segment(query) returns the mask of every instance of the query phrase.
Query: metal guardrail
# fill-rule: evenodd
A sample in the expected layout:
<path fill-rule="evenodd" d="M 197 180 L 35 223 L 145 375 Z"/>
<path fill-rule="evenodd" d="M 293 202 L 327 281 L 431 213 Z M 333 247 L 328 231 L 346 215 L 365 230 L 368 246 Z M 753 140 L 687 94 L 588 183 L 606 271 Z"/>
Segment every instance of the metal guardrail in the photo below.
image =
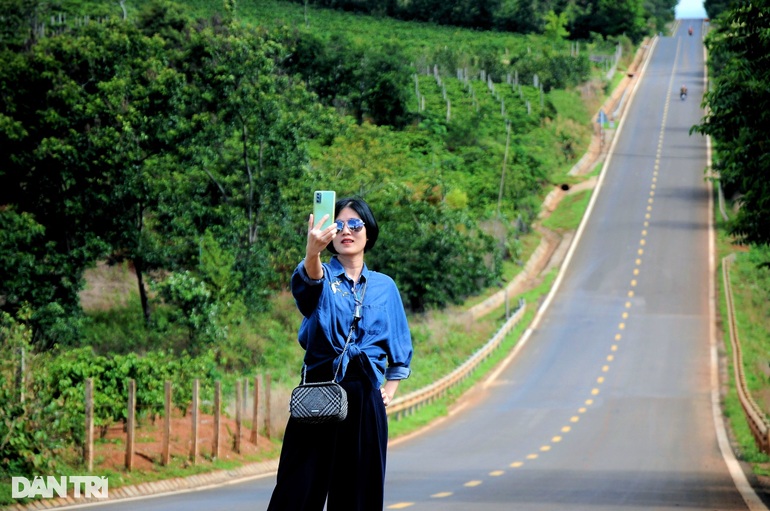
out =
<path fill-rule="evenodd" d="M 502 342 L 505 337 L 520 320 L 526 309 L 526 302 L 520 299 L 519 306 L 509 318 L 486 344 L 471 356 L 461 365 L 449 374 L 429 385 L 394 400 L 387 408 L 387 414 L 397 420 L 413 413 L 418 409 L 444 396 L 448 390 L 465 380 Z"/>
<path fill-rule="evenodd" d="M 733 363 L 736 389 L 748 423 L 759 449 L 765 453 L 770 454 L 770 421 L 753 399 L 747 388 L 745 376 L 743 369 L 743 360 L 734 311 L 734 305 L 729 273 L 729 267 L 736 257 L 734 253 L 722 259 L 723 275 L 729 329 L 733 354 Z"/>

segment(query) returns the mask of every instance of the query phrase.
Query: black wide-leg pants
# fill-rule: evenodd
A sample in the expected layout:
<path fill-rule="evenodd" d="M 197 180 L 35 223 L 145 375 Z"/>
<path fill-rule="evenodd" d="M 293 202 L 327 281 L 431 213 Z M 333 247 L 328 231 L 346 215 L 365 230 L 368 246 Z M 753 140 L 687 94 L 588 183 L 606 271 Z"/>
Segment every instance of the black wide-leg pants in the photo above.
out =
<path fill-rule="evenodd" d="M 302 424 L 290 418 L 285 432 L 277 476 L 277 482 L 267 511 L 322 511 L 326 501 L 327 511 L 375 511 L 383 509 L 388 428 L 387 417 L 379 389 L 373 389 L 367 377 L 351 377 L 347 375 L 341 384 L 347 393 L 349 406 L 347 418 L 343 422 L 327 424 Z"/>

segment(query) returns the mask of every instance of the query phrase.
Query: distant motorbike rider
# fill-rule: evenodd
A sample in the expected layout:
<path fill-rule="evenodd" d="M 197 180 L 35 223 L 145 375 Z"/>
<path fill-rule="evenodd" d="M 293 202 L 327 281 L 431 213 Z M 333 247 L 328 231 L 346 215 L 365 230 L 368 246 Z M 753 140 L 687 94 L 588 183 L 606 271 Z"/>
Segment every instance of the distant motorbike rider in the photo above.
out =
<path fill-rule="evenodd" d="M 680 89 L 680 97 L 681 99 L 685 99 L 687 95 L 688 91 L 686 85 L 682 84 L 681 88 Z"/>

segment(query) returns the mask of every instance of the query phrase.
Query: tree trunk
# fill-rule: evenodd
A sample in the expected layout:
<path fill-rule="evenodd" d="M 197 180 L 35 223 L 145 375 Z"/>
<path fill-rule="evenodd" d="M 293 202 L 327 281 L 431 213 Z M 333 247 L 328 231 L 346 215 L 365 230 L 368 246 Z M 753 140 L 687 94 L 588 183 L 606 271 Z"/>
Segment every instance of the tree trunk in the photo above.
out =
<path fill-rule="evenodd" d="M 151 318 L 151 312 L 150 312 L 147 294 L 143 280 L 143 266 L 141 258 L 134 259 L 134 264 L 137 280 L 141 303 L 144 320 L 146 325 L 149 326 Z"/>

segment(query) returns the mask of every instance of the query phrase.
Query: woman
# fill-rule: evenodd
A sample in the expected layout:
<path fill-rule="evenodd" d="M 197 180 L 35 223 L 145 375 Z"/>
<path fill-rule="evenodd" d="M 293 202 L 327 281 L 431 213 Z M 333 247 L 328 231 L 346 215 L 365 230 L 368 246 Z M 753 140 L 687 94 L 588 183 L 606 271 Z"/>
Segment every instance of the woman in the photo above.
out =
<path fill-rule="evenodd" d="M 334 223 L 323 231 L 319 228 L 327 218 L 315 219 L 310 214 L 305 257 L 292 274 L 291 289 L 298 308 L 304 317 L 299 332 L 299 342 L 306 351 L 304 359 L 307 382 L 328 381 L 335 377 L 348 394 L 348 416 L 343 422 L 322 424 L 301 424 L 290 418 L 285 432 L 275 488 L 267 511 L 321 511 L 326 503 L 328 511 L 371 511 L 383 508 L 388 425 L 385 407 L 393 400 L 400 380 L 409 377 L 412 352 L 411 335 L 398 289 L 390 277 L 368 269 L 364 261 L 364 254 L 374 247 L 380 230 L 367 203 L 357 198 L 345 198 L 336 202 Z M 327 247 L 334 255 L 328 263 L 321 263 L 321 252 Z M 355 325 L 349 346 L 344 348 L 352 324 Z"/>

